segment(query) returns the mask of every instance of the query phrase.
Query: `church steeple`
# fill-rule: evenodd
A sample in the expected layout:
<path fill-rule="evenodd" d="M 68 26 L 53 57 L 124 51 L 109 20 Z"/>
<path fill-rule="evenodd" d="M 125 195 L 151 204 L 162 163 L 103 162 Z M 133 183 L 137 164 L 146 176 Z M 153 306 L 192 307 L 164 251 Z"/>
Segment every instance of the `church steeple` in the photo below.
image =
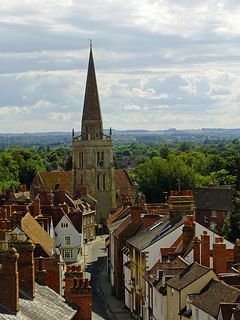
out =
<path fill-rule="evenodd" d="M 81 140 L 88 140 L 103 139 L 103 128 L 101 112 L 100 104 L 97 85 L 95 70 L 92 49 L 92 43 L 90 40 L 90 49 L 87 78 L 85 93 L 84 104 L 82 117 L 81 136 Z"/>

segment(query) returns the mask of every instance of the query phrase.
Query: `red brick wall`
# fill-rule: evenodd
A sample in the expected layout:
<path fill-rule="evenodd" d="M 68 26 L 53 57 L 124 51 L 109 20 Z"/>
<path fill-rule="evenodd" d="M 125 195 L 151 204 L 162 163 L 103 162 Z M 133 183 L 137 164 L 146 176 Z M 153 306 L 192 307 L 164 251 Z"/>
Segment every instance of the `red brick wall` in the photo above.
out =
<path fill-rule="evenodd" d="M 19 283 L 20 289 L 21 289 L 32 299 L 34 298 L 35 294 L 35 278 L 34 261 L 33 250 L 34 252 L 34 247 L 33 243 L 29 240 L 27 241 L 18 241 L 14 242 L 14 246 L 19 254 L 18 269 L 19 267 Z"/>
<path fill-rule="evenodd" d="M 17 262 L 18 256 L 14 249 L 10 249 L 6 251 L 0 251 L 0 304 L 2 304 L 14 311 L 19 310 L 19 279 Z M 4 292 L 4 294 L 1 293 Z"/>

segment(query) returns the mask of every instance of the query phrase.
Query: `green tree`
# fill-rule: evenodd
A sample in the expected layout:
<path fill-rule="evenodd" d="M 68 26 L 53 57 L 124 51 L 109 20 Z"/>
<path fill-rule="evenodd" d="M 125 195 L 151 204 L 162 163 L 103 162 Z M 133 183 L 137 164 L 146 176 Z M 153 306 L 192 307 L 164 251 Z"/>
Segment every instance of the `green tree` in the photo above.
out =
<path fill-rule="evenodd" d="M 19 184 L 19 167 L 17 163 L 10 154 L 6 152 L 2 152 L 0 155 L 0 189 L 3 187 L 9 189 L 11 185 L 13 185 L 17 187 Z"/>
<path fill-rule="evenodd" d="M 177 157 L 172 156 L 167 160 L 160 157 L 156 157 L 152 159 L 148 159 L 145 163 L 138 165 L 136 171 L 136 178 L 139 185 L 140 190 L 144 192 L 146 196 L 148 201 L 153 202 L 164 201 L 164 192 L 168 192 L 171 190 L 178 190 L 179 184 L 178 180 L 180 179 L 181 189 L 192 189 L 196 183 L 196 179 L 194 170 L 186 165 L 181 159 Z"/>
<path fill-rule="evenodd" d="M 238 191 L 237 190 L 235 197 L 234 195 L 233 202 L 234 208 L 232 213 L 230 213 L 229 218 L 226 218 L 225 224 L 223 229 L 223 233 L 226 238 L 230 241 L 235 242 L 238 237 L 239 239 L 240 235 L 240 192 Z"/>

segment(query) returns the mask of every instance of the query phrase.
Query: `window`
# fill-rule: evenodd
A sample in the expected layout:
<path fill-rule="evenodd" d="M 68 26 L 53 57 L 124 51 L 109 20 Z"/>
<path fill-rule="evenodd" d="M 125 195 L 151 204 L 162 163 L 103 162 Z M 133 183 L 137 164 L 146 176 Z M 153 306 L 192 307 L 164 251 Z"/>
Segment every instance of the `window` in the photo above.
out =
<path fill-rule="evenodd" d="M 208 223 L 209 219 L 208 220 L 208 216 L 205 215 L 204 218 L 204 223 Z"/>
<path fill-rule="evenodd" d="M 100 174 L 98 174 L 97 177 L 97 190 L 100 190 Z"/>
<path fill-rule="evenodd" d="M 65 236 L 64 238 L 64 242 L 66 246 L 69 246 L 71 243 L 71 236 Z"/>
<path fill-rule="evenodd" d="M 63 248 L 62 253 L 63 258 L 72 258 L 72 249 L 64 249 Z"/>
<path fill-rule="evenodd" d="M 212 210 L 211 217 L 217 217 L 217 213 L 216 210 Z"/>
<path fill-rule="evenodd" d="M 68 223 L 61 223 L 61 228 L 68 228 Z"/>
<path fill-rule="evenodd" d="M 99 167 L 103 167 L 104 165 L 104 151 L 100 152 L 97 152 L 97 164 Z"/>
<path fill-rule="evenodd" d="M 106 190 L 106 176 L 107 175 L 103 174 L 103 190 Z"/>

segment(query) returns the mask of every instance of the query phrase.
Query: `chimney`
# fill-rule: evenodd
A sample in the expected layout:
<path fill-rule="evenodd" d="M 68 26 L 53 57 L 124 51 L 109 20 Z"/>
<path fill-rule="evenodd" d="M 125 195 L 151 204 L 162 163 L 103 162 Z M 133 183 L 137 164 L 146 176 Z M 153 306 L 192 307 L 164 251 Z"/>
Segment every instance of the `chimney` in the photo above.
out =
<path fill-rule="evenodd" d="M 1 291 L 0 298 L 0 304 L 4 305 L 4 306 L 12 311 L 19 311 L 19 284 L 18 265 L 17 263 L 18 259 L 18 254 L 15 248 L 8 247 L 8 241 L 1 241 L 0 244 L 0 293 Z"/>
<path fill-rule="evenodd" d="M 1 209 L 0 207 L 0 230 L 11 230 L 11 226 L 10 222 L 8 218 L 8 212 L 6 207 L 2 207 Z"/>
<path fill-rule="evenodd" d="M 13 245 L 19 254 L 19 285 L 21 290 L 23 290 L 30 299 L 33 299 L 35 295 L 35 278 L 34 261 L 34 257 L 33 255 L 35 246 L 34 245 L 31 240 L 24 241 L 22 240 L 17 239 L 16 241 L 12 242 Z"/>
<path fill-rule="evenodd" d="M 194 262 L 196 262 L 200 264 L 200 241 L 197 236 L 196 238 L 195 236 L 194 243 L 194 247 L 193 252 L 194 258 Z"/>
<path fill-rule="evenodd" d="M 32 214 L 33 212 L 33 217 L 36 217 L 40 215 L 41 214 L 40 203 L 40 199 L 38 195 L 34 198 L 32 206 L 33 207 Z"/>
<path fill-rule="evenodd" d="M 216 274 L 222 273 L 226 273 L 227 271 L 226 258 L 226 243 L 223 243 L 223 237 L 216 237 L 215 239 L 215 243 L 213 243 L 213 268 Z"/>
<path fill-rule="evenodd" d="M 195 230 L 194 217 L 192 215 L 188 215 L 187 214 L 186 219 L 184 223 L 184 226 L 182 232 L 183 230 L 183 246 L 186 246 L 189 242 L 193 240 L 195 232 Z"/>
<path fill-rule="evenodd" d="M 152 225 L 161 218 L 158 217 L 160 216 L 158 215 L 151 215 L 145 214 L 143 218 L 143 225 L 144 229 Z"/>
<path fill-rule="evenodd" d="M 38 268 L 36 272 L 36 282 L 41 285 L 46 286 L 47 284 L 47 272 L 43 267 L 43 258 L 41 257 L 39 257 L 38 264 Z"/>
<path fill-rule="evenodd" d="M 91 288 L 89 284 L 89 280 L 83 278 L 83 274 L 78 266 L 76 271 L 75 266 L 69 267 L 69 265 L 67 271 L 65 274 L 65 297 L 68 302 L 78 305 L 78 312 L 75 320 L 91 320 L 92 318 L 91 313 L 92 315 L 92 292 Z"/>
<path fill-rule="evenodd" d="M 83 196 L 87 196 L 88 191 L 86 187 L 78 185 L 77 188 L 77 192 L 78 192 Z"/>
<path fill-rule="evenodd" d="M 131 208 L 132 204 L 132 198 L 129 196 L 124 196 L 123 194 L 123 198 L 122 203 L 123 207 L 125 207 L 130 206 Z"/>
<path fill-rule="evenodd" d="M 22 214 L 23 213 L 19 211 L 19 212 L 14 211 L 11 216 L 11 227 L 14 228 L 16 226 L 21 226 Z"/>
<path fill-rule="evenodd" d="M 69 299 L 69 294 L 73 285 L 73 279 L 75 278 L 79 280 L 79 279 L 83 278 L 83 272 L 81 272 L 81 267 L 79 266 L 67 266 L 67 270 L 65 273 L 65 288 L 64 295 L 66 300 L 68 301 Z"/>
<path fill-rule="evenodd" d="M 210 267 L 210 236 L 211 235 L 207 234 L 207 231 L 203 231 L 203 235 L 201 235 L 201 264 L 206 267 Z"/>
<path fill-rule="evenodd" d="M 48 206 L 53 206 L 53 200 L 54 196 L 52 192 L 53 191 L 48 191 L 46 195 L 46 201 Z"/>
<path fill-rule="evenodd" d="M 131 217 L 132 222 L 138 224 L 136 223 L 140 223 L 141 222 L 141 218 L 142 208 L 138 206 L 132 206 L 130 211 Z"/>

